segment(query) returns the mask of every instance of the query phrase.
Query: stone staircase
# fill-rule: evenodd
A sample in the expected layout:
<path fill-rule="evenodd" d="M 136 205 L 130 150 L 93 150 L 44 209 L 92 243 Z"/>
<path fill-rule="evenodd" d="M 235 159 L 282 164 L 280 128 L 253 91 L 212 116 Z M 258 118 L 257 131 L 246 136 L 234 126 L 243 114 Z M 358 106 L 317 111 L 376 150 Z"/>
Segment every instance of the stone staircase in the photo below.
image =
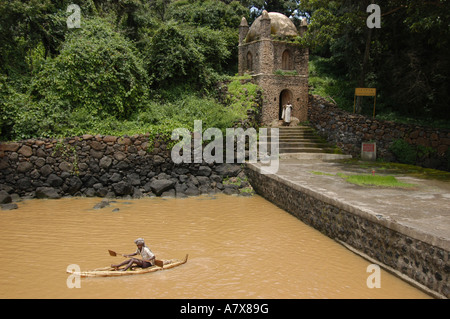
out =
<path fill-rule="evenodd" d="M 351 155 L 339 154 L 334 147 L 319 137 L 313 128 L 306 126 L 296 126 L 294 127 L 279 127 L 279 149 L 280 159 L 318 159 L 327 160 L 351 158 Z M 268 134 L 267 138 L 268 146 L 268 150 L 271 150 L 270 145 L 272 142 L 270 135 L 270 129 L 268 129 Z"/>

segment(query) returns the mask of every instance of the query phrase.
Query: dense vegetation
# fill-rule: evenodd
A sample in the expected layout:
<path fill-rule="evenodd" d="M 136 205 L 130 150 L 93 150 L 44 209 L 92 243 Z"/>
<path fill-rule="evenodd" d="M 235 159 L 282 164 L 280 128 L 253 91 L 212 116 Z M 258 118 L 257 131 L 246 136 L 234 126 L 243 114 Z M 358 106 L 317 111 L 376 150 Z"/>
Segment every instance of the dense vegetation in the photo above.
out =
<path fill-rule="evenodd" d="M 194 119 L 203 119 L 205 127 L 230 128 L 234 122 L 245 116 L 248 105 L 237 107 L 231 102 L 226 106 L 218 102 L 215 95 L 217 82 L 235 74 L 237 70 L 237 58 L 238 26 L 242 17 L 250 11 L 238 2 L 227 3 L 219 1 L 144 1 L 139 0 L 59 1 L 42 0 L 22 1 L 12 0 L 0 2 L 0 35 L 1 39 L 0 54 L 0 133 L 2 139 L 21 139 L 33 137 L 68 136 L 86 133 L 117 134 L 131 134 L 149 132 L 167 133 L 180 126 L 192 128 Z M 69 28 L 66 22 L 71 13 L 65 10 L 73 2 L 81 8 L 80 28 Z"/>
<path fill-rule="evenodd" d="M 38 137 L 79 135 L 83 133 L 130 134 L 148 132 L 168 132 L 179 126 L 191 128 L 195 119 L 203 119 L 205 126 L 229 127 L 246 114 L 249 103 L 243 103 L 236 97 L 227 100 L 225 107 L 216 96 L 218 82 L 233 76 L 237 73 L 238 26 L 243 15 L 251 23 L 263 9 L 292 15 L 297 25 L 300 17 L 306 17 L 311 22 L 307 36 L 300 41 L 311 47 L 311 91 L 332 98 L 341 108 L 351 109 L 353 105 L 353 91 L 356 86 L 376 87 L 379 93 L 377 105 L 379 116 L 398 118 L 407 117 L 449 121 L 449 27 L 450 15 L 448 1 L 391 0 L 380 3 L 382 14 L 382 29 L 367 29 L 366 24 L 366 7 L 372 1 L 322 0 L 283 1 L 243 0 L 239 1 L 219 0 L 2 0 L 0 6 L 0 139 L 7 140 Z M 73 12 L 65 12 L 70 4 L 77 4 L 81 10 L 81 28 L 69 28 L 66 21 Z M 239 93 L 239 81 L 233 81 L 232 90 Z M 366 109 L 363 100 L 362 113 Z"/>
<path fill-rule="evenodd" d="M 309 31 L 305 40 L 313 49 L 311 83 L 315 92 L 332 98 L 342 108 L 353 111 L 353 96 L 355 87 L 377 87 L 377 115 L 382 119 L 420 122 L 419 124 L 437 125 L 449 127 L 450 119 L 449 105 L 450 97 L 450 54 L 450 30 L 448 22 L 450 18 L 450 5 L 448 0 L 427 1 L 407 0 L 373 1 L 369 0 L 359 1 L 339 0 L 335 1 L 321 0 L 302 0 L 299 12 L 310 19 Z M 381 9 L 381 28 L 369 29 L 365 24 L 370 13 L 365 12 L 370 3 L 377 3 Z M 370 114 L 373 106 L 373 98 L 363 98 L 362 113 Z"/>

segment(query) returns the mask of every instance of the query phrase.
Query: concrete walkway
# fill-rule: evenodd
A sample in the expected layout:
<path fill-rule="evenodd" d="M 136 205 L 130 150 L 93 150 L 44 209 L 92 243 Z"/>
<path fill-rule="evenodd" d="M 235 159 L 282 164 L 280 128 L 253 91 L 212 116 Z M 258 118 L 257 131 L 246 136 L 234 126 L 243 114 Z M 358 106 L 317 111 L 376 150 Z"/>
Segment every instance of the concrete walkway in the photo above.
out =
<path fill-rule="evenodd" d="M 304 154 L 304 156 L 281 158 L 279 169 L 274 178 L 281 179 L 293 186 L 316 196 L 320 196 L 320 199 L 331 204 L 345 205 L 349 211 L 362 215 L 367 218 L 378 221 L 391 229 L 441 248 L 450 251 L 450 182 L 416 178 L 404 175 L 392 174 L 400 181 L 418 185 L 411 189 L 372 187 L 358 186 L 347 182 L 335 174 L 342 173 L 347 175 L 354 174 L 371 174 L 371 170 L 362 168 L 337 161 L 323 161 L 313 155 Z M 260 164 L 248 164 L 257 169 Z"/>

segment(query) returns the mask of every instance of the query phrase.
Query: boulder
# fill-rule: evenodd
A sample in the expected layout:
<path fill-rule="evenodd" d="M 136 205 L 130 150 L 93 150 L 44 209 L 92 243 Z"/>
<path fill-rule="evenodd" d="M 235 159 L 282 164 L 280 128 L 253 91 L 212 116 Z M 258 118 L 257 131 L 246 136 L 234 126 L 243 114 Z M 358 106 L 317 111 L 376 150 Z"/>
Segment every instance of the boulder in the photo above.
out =
<path fill-rule="evenodd" d="M 36 190 L 35 197 L 41 199 L 46 198 L 53 199 L 57 199 L 61 198 L 61 196 L 56 189 L 55 189 L 51 187 L 38 187 Z"/>
<path fill-rule="evenodd" d="M 0 204 L 6 204 L 11 203 L 12 199 L 9 193 L 8 194 L 5 190 L 1 190 L 0 193 Z"/>
<path fill-rule="evenodd" d="M 210 167 L 206 166 L 201 166 L 198 168 L 197 175 L 198 176 L 210 176 L 212 171 Z"/>
<path fill-rule="evenodd" d="M 153 192 L 154 193 L 158 196 L 160 196 L 163 192 L 168 191 L 168 190 L 173 188 L 175 184 L 175 182 L 170 180 L 165 179 L 161 179 L 159 180 L 155 180 L 151 182 L 150 187 Z"/>
<path fill-rule="evenodd" d="M 102 157 L 99 163 L 99 166 L 104 169 L 108 169 L 111 165 L 112 163 L 112 159 L 110 157 L 106 156 L 105 156 L 103 157 Z"/>
<path fill-rule="evenodd" d="M 185 195 L 190 196 L 196 196 L 200 194 L 200 192 L 197 187 L 196 187 L 192 185 L 190 185 L 184 192 Z"/>
<path fill-rule="evenodd" d="M 134 191 L 134 190 L 133 186 L 128 183 L 122 181 L 112 185 L 114 191 L 117 196 L 121 196 L 132 195 Z"/>
<path fill-rule="evenodd" d="M 63 179 L 59 177 L 55 174 L 50 174 L 47 179 L 46 182 L 52 187 L 58 187 L 62 185 L 63 183 Z"/>
<path fill-rule="evenodd" d="M 110 206 L 110 201 L 106 200 L 102 200 L 101 202 L 96 204 L 96 205 L 92 208 L 96 210 L 104 208 Z"/>
<path fill-rule="evenodd" d="M 2 210 L 11 210 L 19 208 L 17 207 L 19 206 L 15 203 L 9 203 L 7 204 L 2 204 L 0 205 Z"/>
<path fill-rule="evenodd" d="M 32 169 L 34 165 L 29 162 L 20 162 L 17 167 L 17 171 L 20 173 L 24 173 Z"/>
<path fill-rule="evenodd" d="M 127 178 L 130 184 L 134 186 L 140 186 L 141 184 L 141 182 L 139 174 L 135 173 L 130 173 L 132 174 L 127 175 Z"/>
<path fill-rule="evenodd" d="M 71 195 L 75 194 L 77 192 L 81 189 L 82 183 L 82 181 L 76 176 L 72 176 L 72 177 L 67 179 L 67 184 L 66 182 L 67 188 L 66 192 Z"/>
<path fill-rule="evenodd" d="M 215 170 L 217 174 L 218 174 L 224 177 L 234 177 L 238 175 L 240 173 L 241 169 L 240 165 L 236 165 L 227 163 L 225 163 L 217 166 Z"/>
<path fill-rule="evenodd" d="M 26 157 L 30 157 L 33 153 L 32 148 L 26 145 L 23 145 L 18 151 L 19 154 L 21 154 Z"/>

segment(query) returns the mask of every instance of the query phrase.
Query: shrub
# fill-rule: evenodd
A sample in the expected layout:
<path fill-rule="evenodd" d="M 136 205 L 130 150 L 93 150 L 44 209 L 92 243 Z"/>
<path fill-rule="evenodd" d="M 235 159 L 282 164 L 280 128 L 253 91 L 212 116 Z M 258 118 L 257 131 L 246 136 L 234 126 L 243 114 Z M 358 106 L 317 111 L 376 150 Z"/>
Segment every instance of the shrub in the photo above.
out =
<path fill-rule="evenodd" d="M 148 80 L 143 61 L 132 43 L 118 32 L 114 31 L 111 25 L 105 20 L 99 18 L 83 19 L 83 27 L 79 29 L 72 29 L 63 44 L 60 55 L 53 59 L 48 59 L 40 71 L 33 80 L 32 84 L 31 97 L 42 108 L 52 112 L 56 102 L 61 112 L 68 113 L 83 109 L 97 116 L 108 114 L 114 115 L 117 119 L 124 119 L 141 107 L 148 94 Z"/>
<path fill-rule="evenodd" d="M 390 150 L 395 156 L 400 163 L 409 164 L 415 164 L 416 162 L 417 154 L 417 150 L 411 145 L 405 141 L 401 139 L 399 139 L 394 141 L 390 147 Z"/>

